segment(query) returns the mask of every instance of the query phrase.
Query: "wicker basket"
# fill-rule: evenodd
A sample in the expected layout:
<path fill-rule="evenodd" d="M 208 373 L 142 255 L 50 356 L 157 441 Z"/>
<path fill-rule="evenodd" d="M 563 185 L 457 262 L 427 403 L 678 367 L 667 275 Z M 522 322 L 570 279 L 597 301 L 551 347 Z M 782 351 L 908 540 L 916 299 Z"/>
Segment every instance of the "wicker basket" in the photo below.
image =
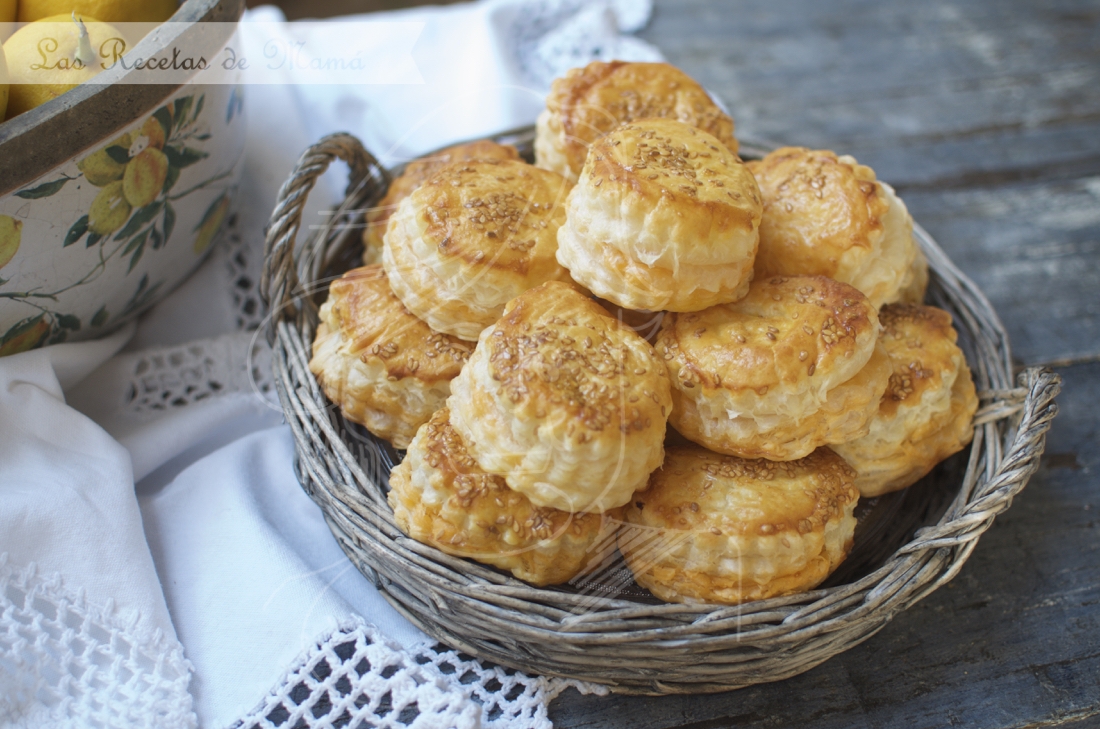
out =
<path fill-rule="evenodd" d="M 400 454 L 344 419 L 326 399 L 307 366 L 321 302 L 330 279 L 358 263 L 363 212 L 383 196 L 390 176 L 353 136 L 328 136 L 306 151 L 282 189 L 267 232 L 265 269 L 260 288 L 272 312 L 268 332 L 278 393 L 296 442 L 298 479 L 322 510 L 342 549 L 396 609 L 430 636 L 472 655 L 529 672 L 582 679 L 609 685 L 614 692 L 651 694 L 716 692 L 794 676 L 872 636 L 897 614 L 954 577 L 997 515 L 1005 510 L 1038 466 L 1061 380 L 1049 370 L 1034 368 L 1021 373 L 1014 386 L 1007 336 L 991 305 L 919 225 L 914 230 L 931 266 L 930 302 L 952 312 L 981 397 L 972 447 L 896 498 L 883 510 L 896 519 L 875 538 L 877 545 L 855 546 L 866 553 L 858 568 L 814 591 L 735 606 L 665 604 L 637 598 L 601 597 L 590 590 L 535 588 L 488 567 L 451 556 L 403 536 L 386 501 L 386 476 Z M 306 195 L 334 158 L 350 167 L 350 183 L 345 201 L 303 245 L 295 246 Z M 530 155 L 533 132 L 527 129 L 497 137 Z M 745 144 L 743 156 L 763 153 Z M 936 493 L 947 494 L 939 507 L 934 503 Z M 884 553 L 882 534 L 893 540 Z"/>

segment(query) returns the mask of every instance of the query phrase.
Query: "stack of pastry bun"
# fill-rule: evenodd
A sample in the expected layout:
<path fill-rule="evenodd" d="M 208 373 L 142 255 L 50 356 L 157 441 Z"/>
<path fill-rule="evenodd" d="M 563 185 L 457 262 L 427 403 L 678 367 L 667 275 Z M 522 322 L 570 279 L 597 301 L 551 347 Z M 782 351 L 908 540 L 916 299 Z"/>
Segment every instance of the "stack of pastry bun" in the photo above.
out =
<path fill-rule="evenodd" d="M 536 165 L 522 161 L 514 148 L 485 141 L 456 146 L 408 166 L 366 221 L 364 265 L 334 282 L 322 308 L 310 366 L 325 393 L 347 416 L 408 453 L 391 474 L 389 499 L 398 525 L 408 536 L 452 554 L 494 565 L 536 585 L 561 584 L 588 570 L 614 540 L 638 582 L 662 600 L 736 603 L 813 589 L 852 549 L 856 500 L 907 487 L 969 442 L 978 399 L 949 314 L 921 304 L 929 275 L 903 201 L 867 167 L 831 152 L 786 147 L 748 164 L 740 160 L 733 122 L 692 79 L 666 64 L 596 62 L 556 80 L 537 124 Z"/>

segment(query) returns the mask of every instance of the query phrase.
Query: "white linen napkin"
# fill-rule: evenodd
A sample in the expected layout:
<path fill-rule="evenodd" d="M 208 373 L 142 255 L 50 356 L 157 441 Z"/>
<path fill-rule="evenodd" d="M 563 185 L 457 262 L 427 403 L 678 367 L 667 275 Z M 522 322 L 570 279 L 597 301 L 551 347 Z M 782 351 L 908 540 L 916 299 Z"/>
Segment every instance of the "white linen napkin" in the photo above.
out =
<path fill-rule="evenodd" d="M 303 148 L 332 131 L 352 131 L 388 165 L 443 145 L 534 122 L 552 76 L 595 58 L 660 59 L 654 48 L 620 33 L 643 27 L 651 11 L 650 0 L 485 0 L 477 3 L 363 16 L 425 24 L 412 54 L 425 83 L 399 86 L 293 86 L 294 72 L 253 66 L 246 77 L 247 148 L 234 229 L 198 272 L 138 322 L 98 342 L 66 344 L 0 359 L 0 724 L 6 726 L 201 727 L 329 726 L 340 717 L 394 727 L 549 727 L 545 706 L 568 682 L 510 674 L 442 649 L 431 650 L 425 636 L 397 614 L 347 560 L 293 474 L 293 444 L 272 393 L 264 346 L 249 329 L 260 318 L 241 302 L 254 304 L 263 233 L 278 190 Z M 267 6 L 247 12 L 241 33 L 246 51 L 265 41 L 256 21 L 292 40 L 352 44 L 347 18 L 299 28 Z M 333 169 L 310 196 L 306 226 L 338 199 L 346 181 Z"/>

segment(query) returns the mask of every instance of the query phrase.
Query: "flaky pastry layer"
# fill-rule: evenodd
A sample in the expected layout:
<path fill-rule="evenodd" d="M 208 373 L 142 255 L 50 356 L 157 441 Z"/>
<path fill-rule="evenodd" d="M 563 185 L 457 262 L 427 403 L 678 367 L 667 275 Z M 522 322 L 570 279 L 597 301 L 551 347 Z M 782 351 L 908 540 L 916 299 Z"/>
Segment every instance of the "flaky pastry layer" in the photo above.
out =
<path fill-rule="evenodd" d="M 859 473 L 855 483 L 864 497 L 871 497 L 907 487 L 926 475 L 937 463 L 965 447 L 973 437 L 972 419 L 978 404 L 975 388 L 949 314 L 935 307 L 894 304 L 884 307 L 880 314 L 885 329 L 881 340 L 890 357 L 892 374 L 868 434 L 833 448 Z"/>
<path fill-rule="evenodd" d="M 567 218 L 558 235 L 558 260 L 569 269 L 573 278 L 601 297 L 625 307 L 651 310 L 694 311 L 741 297 L 747 291 L 757 247 L 762 202 L 754 178 L 740 160 L 711 135 L 680 122 L 662 119 L 646 119 L 620 126 L 593 145 L 578 182 L 567 200 Z"/>
<path fill-rule="evenodd" d="M 419 429 L 403 461 L 391 472 L 389 500 L 398 526 L 412 538 L 451 554 L 495 566 L 538 586 L 565 583 L 582 571 L 588 562 L 601 556 L 600 549 L 618 525 L 619 509 L 606 514 L 575 514 L 533 505 L 528 498 L 508 488 L 502 478 L 483 472 L 468 452 L 465 443 L 449 423 L 449 411 L 444 407 Z"/>
<path fill-rule="evenodd" d="M 889 378 L 889 356 L 876 346 L 879 326 L 877 313 L 861 293 L 849 285 L 818 276 L 793 276 L 754 281 L 746 298 L 699 312 L 666 315 L 656 345 L 672 380 L 674 406 L 670 423 L 687 438 L 720 452 L 749 458 L 800 459 L 820 446 L 863 436 Z"/>
<path fill-rule="evenodd" d="M 622 123 L 647 118 L 674 119 L 702 130 L 715 137 L 735 155 L 738 149 L 733 120 L 718 107 L 703 88 L 679 69 L 664 63 L 596 62 L 576 68 L 553 81 L 545 110 L 537 119 L 535 147 L 537 165 L 561 174 L 572 181 L 578 180 L 590 145 Z"/>
<path fill-rule="evenodd" d="M 504 477 L 509 487 L 528 496 L 536 504 L 573 512 L 606 510 L 623 505 L 662 461 L 666 419 L 671 408 L 668 378 L 652 347 L 630 329 L 609 316 L 606 311 L 570 284 L 548 282 L 511 301 L 498 323 L 483 332 L 469 363 L 452 384 L 451 421 L 482 469 Z"/>
<path fill-rule="evenodd" d="M 408 163 L 401 175 L 393 180 L 381 201 L 366 213 L 366 226 L 363 232 L 364 251 L 363 256 L 364 266 L 381 262 L 383 238 L 389 219 L 396 210 L 400 202 L 442 168 L 454 162 L 478 159 L 496 159 L 519 160 L 520 156 L 515 147 L 496 143 L 490 140 L 478 140 L 448 147 L 426 157 L 415 159 Z"/>
<path fill-rule="evenodd" d="M 813 589 L 841 563 L 851 548 L 855 525 L 853 510 L 859 495 L 853 483 L 855 472 L 829 449 L 820 449 L 802 459 L 782 462 L 744 459 L 716 454 L 696 445 L 669 448 L 663 467 L 653 474 L 647 490 L 635 495 L 624 511 L 625 524 L 618 533 L 619 547 L 639 584 L 669 602 L 717 602 L 734 604 Z"/>
<path fill-rule="evenodd" d="M 443 403 L 450 393 L 450 382 L 458 373 L 472 351 L 471 345 L 435 332 L 405 309 L 390 289 L 383 268 L 376 264 L 350 271 L 331 284 L 328 298 L 319 311 L 320 323 L 315 337 L 310 367 L 327 397 L 341 408 L 346 417 L 402 449 L 407 445 L 416 431 Z"/>
<path fill-rule="evenodd" d="M 390 221 L 384 238 L 383 261 L 396 294 L 413 313 L 428 322 L 433 329 L 474 342 L 482 329 L 497 320 L 508 300 L 547 280 L 568 280 L 568 272 L 556 262 L 557 230 L 565 219 L 564 201 L 571 185 L 558 175 L 517 161 L 477 160 L 446 165 L 401 202 Z"/>
<path fill-rule="evenodd" d="M 756 268 L 757 276 L 808 274 L 826 276 L 852 285 L 862 291 L 876 306 L 923 294 L 918 267 L 924 259 L 912 237 L 912 220 L 904 204 L 890 186 L 877 180 L 873 171 L 850 156 L 838 156 L 831 151 L 789 147 L 777 149 L 761 160 L 747 163 L 759 184 L 764 201 Z M 927 277 L 925 262 L 923 276 Z"/>

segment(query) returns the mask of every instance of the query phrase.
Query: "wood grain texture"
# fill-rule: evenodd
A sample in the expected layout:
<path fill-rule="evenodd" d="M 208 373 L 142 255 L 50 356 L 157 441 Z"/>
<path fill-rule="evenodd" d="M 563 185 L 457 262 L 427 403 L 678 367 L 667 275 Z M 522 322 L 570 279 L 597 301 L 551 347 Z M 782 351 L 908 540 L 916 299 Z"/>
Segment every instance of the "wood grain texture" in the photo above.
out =
<path fill-rule="evenodd" d="M 658 0 L 654 20 L 642 34 L 678 65 L 728 103 L 742 138 L 831 149 L 855 156 L 897 187 L 912 212 L 960 267 L 979 284 L 1002 316 L 1020 364 L 1080 362 L 1057 368 L 1066 381 L 1041 471 L 981 541 L 958 577 L 863 644 L 794 679 L 712 696 L 647 698 L 582 696 L 570 690 L 551 706 L 555 727 L 701 729 L 715 727 L 975 727 L 1100 726 L 1100 407 L 1100 169 L 1100 3 L 1077 0 L 1050 2 L 959 0 L 921 3 L 787 0 L 724 2 Z"/>

